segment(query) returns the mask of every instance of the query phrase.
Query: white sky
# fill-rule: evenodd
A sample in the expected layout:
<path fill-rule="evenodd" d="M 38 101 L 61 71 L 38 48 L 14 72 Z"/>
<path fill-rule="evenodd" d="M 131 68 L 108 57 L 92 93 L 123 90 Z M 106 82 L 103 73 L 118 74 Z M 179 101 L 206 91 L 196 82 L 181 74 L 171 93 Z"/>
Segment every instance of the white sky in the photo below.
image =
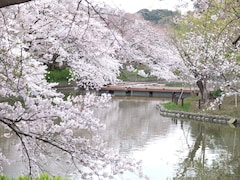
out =
<path fill-rule="evenodd" d="M 191 2 L 190 0 L 101 0 L 107 4 L 111 5 L 113 7 L 125 10 L 126 11 L 132 13 L 134 13 L 140 10 L 141 9 L 145 8 L 150 10 L 155 9 L 163 9 L 176 10 L 177 8 L 182 11 L 186 11 L 193 8 L 190 8 L 193 6 L 189 5 L 186 7 L 187 6 L 183 6 L 180 8 L 176 7 L 180 4 L 192 3 Z"/>

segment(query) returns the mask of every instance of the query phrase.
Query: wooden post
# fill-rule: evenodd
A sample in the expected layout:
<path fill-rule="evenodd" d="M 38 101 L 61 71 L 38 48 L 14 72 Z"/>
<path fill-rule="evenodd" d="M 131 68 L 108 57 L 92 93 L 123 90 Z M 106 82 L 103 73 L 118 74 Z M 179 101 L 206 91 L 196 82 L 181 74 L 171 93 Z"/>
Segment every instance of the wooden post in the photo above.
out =
<path fill-rule="evenodd" d="M 176 101 L 175 100 L 174 97 L 175 99 L 175 94 L 177 93 L 173 92 L 172 95 L 172 102 Z"/>
<path fill-rule="evenodd" d="M 221 104 L 218 105 L 219 111 L 221 108 Z"/>
<path fill-rule="evenodd" d="M 199 99 L 198 106 L 199 109 L 201 109 L 201 99 Z"/>
<path fill-rule="evenodd" d="M 185 98 L 181 97 L 181 104 L 183 108 L 184 103 L 184 99 Z"/>
<path fill-rule="evenodd" d="M 175 94 L 175 102 L 177 106 L 178 104 L 178 98 Z"/>

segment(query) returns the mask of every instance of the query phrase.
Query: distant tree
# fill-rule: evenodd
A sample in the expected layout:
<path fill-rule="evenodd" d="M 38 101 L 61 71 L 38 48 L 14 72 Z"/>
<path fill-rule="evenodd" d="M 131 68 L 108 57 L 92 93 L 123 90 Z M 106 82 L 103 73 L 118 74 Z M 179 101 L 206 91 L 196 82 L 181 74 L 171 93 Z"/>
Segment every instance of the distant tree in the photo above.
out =
<path fill-rule="evenodd" d="M 136 14 L 126 14 L 123 16 L 119 17 L 119 19 L 114 21 L 119 23 L 115 24 L 116 28 L 119 32 L 123 40 L 124 46 L 123 44 L 119 55 L 127 62 L 135 62 L 146 65 L 151 69 L 150 75 L 156 76 L 159 78 L 169 80 L 178 78 L 173 72 L 175 68 L 184 68 L 176 49 L 171 43 L 163 28 L 159 26 L 154 25 L 144 20 L 140 15 Z"/>
<path fill-rule="evenodd" d="M 178 12 L 170 11 L 172 10 L 162 9 L 157 9 L 149 11 L 148 9 L 142 9 L 137 12 L 137 13 L 142 15 L 144 19 L 151 22 L 155 24 L 171 24 L 171 21 L 172 23 L 174 17 L 180 14 Z"/>

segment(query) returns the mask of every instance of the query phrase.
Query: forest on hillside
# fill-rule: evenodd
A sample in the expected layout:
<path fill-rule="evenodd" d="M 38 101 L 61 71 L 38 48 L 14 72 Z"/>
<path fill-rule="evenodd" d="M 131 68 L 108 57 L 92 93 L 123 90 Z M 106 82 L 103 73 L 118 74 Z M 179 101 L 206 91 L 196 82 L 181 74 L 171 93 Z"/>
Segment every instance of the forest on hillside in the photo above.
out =
<path fill-rule="evenodd" d="M 179 17 L 180 16 L 180 12 L 176 11 L 173 11 L 165 9 L 156 9 L 154 10 L 142 9 L 137 12 L 137 13 L 142 15 L 144 19 L 151 22 L 155 24 L 166 25 L 172 24 L 175 17 Z"/>

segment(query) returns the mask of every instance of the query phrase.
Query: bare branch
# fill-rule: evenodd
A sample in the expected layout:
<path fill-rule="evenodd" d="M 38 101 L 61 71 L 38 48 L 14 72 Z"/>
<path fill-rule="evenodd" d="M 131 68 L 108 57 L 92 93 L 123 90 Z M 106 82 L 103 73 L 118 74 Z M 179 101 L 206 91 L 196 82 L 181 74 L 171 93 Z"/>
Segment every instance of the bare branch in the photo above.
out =
<path fill-rule="evenodd" d="M 231 44 L 236 45 L 239 40 L 240 42 L 240 34 L 237 39 Z"/>

